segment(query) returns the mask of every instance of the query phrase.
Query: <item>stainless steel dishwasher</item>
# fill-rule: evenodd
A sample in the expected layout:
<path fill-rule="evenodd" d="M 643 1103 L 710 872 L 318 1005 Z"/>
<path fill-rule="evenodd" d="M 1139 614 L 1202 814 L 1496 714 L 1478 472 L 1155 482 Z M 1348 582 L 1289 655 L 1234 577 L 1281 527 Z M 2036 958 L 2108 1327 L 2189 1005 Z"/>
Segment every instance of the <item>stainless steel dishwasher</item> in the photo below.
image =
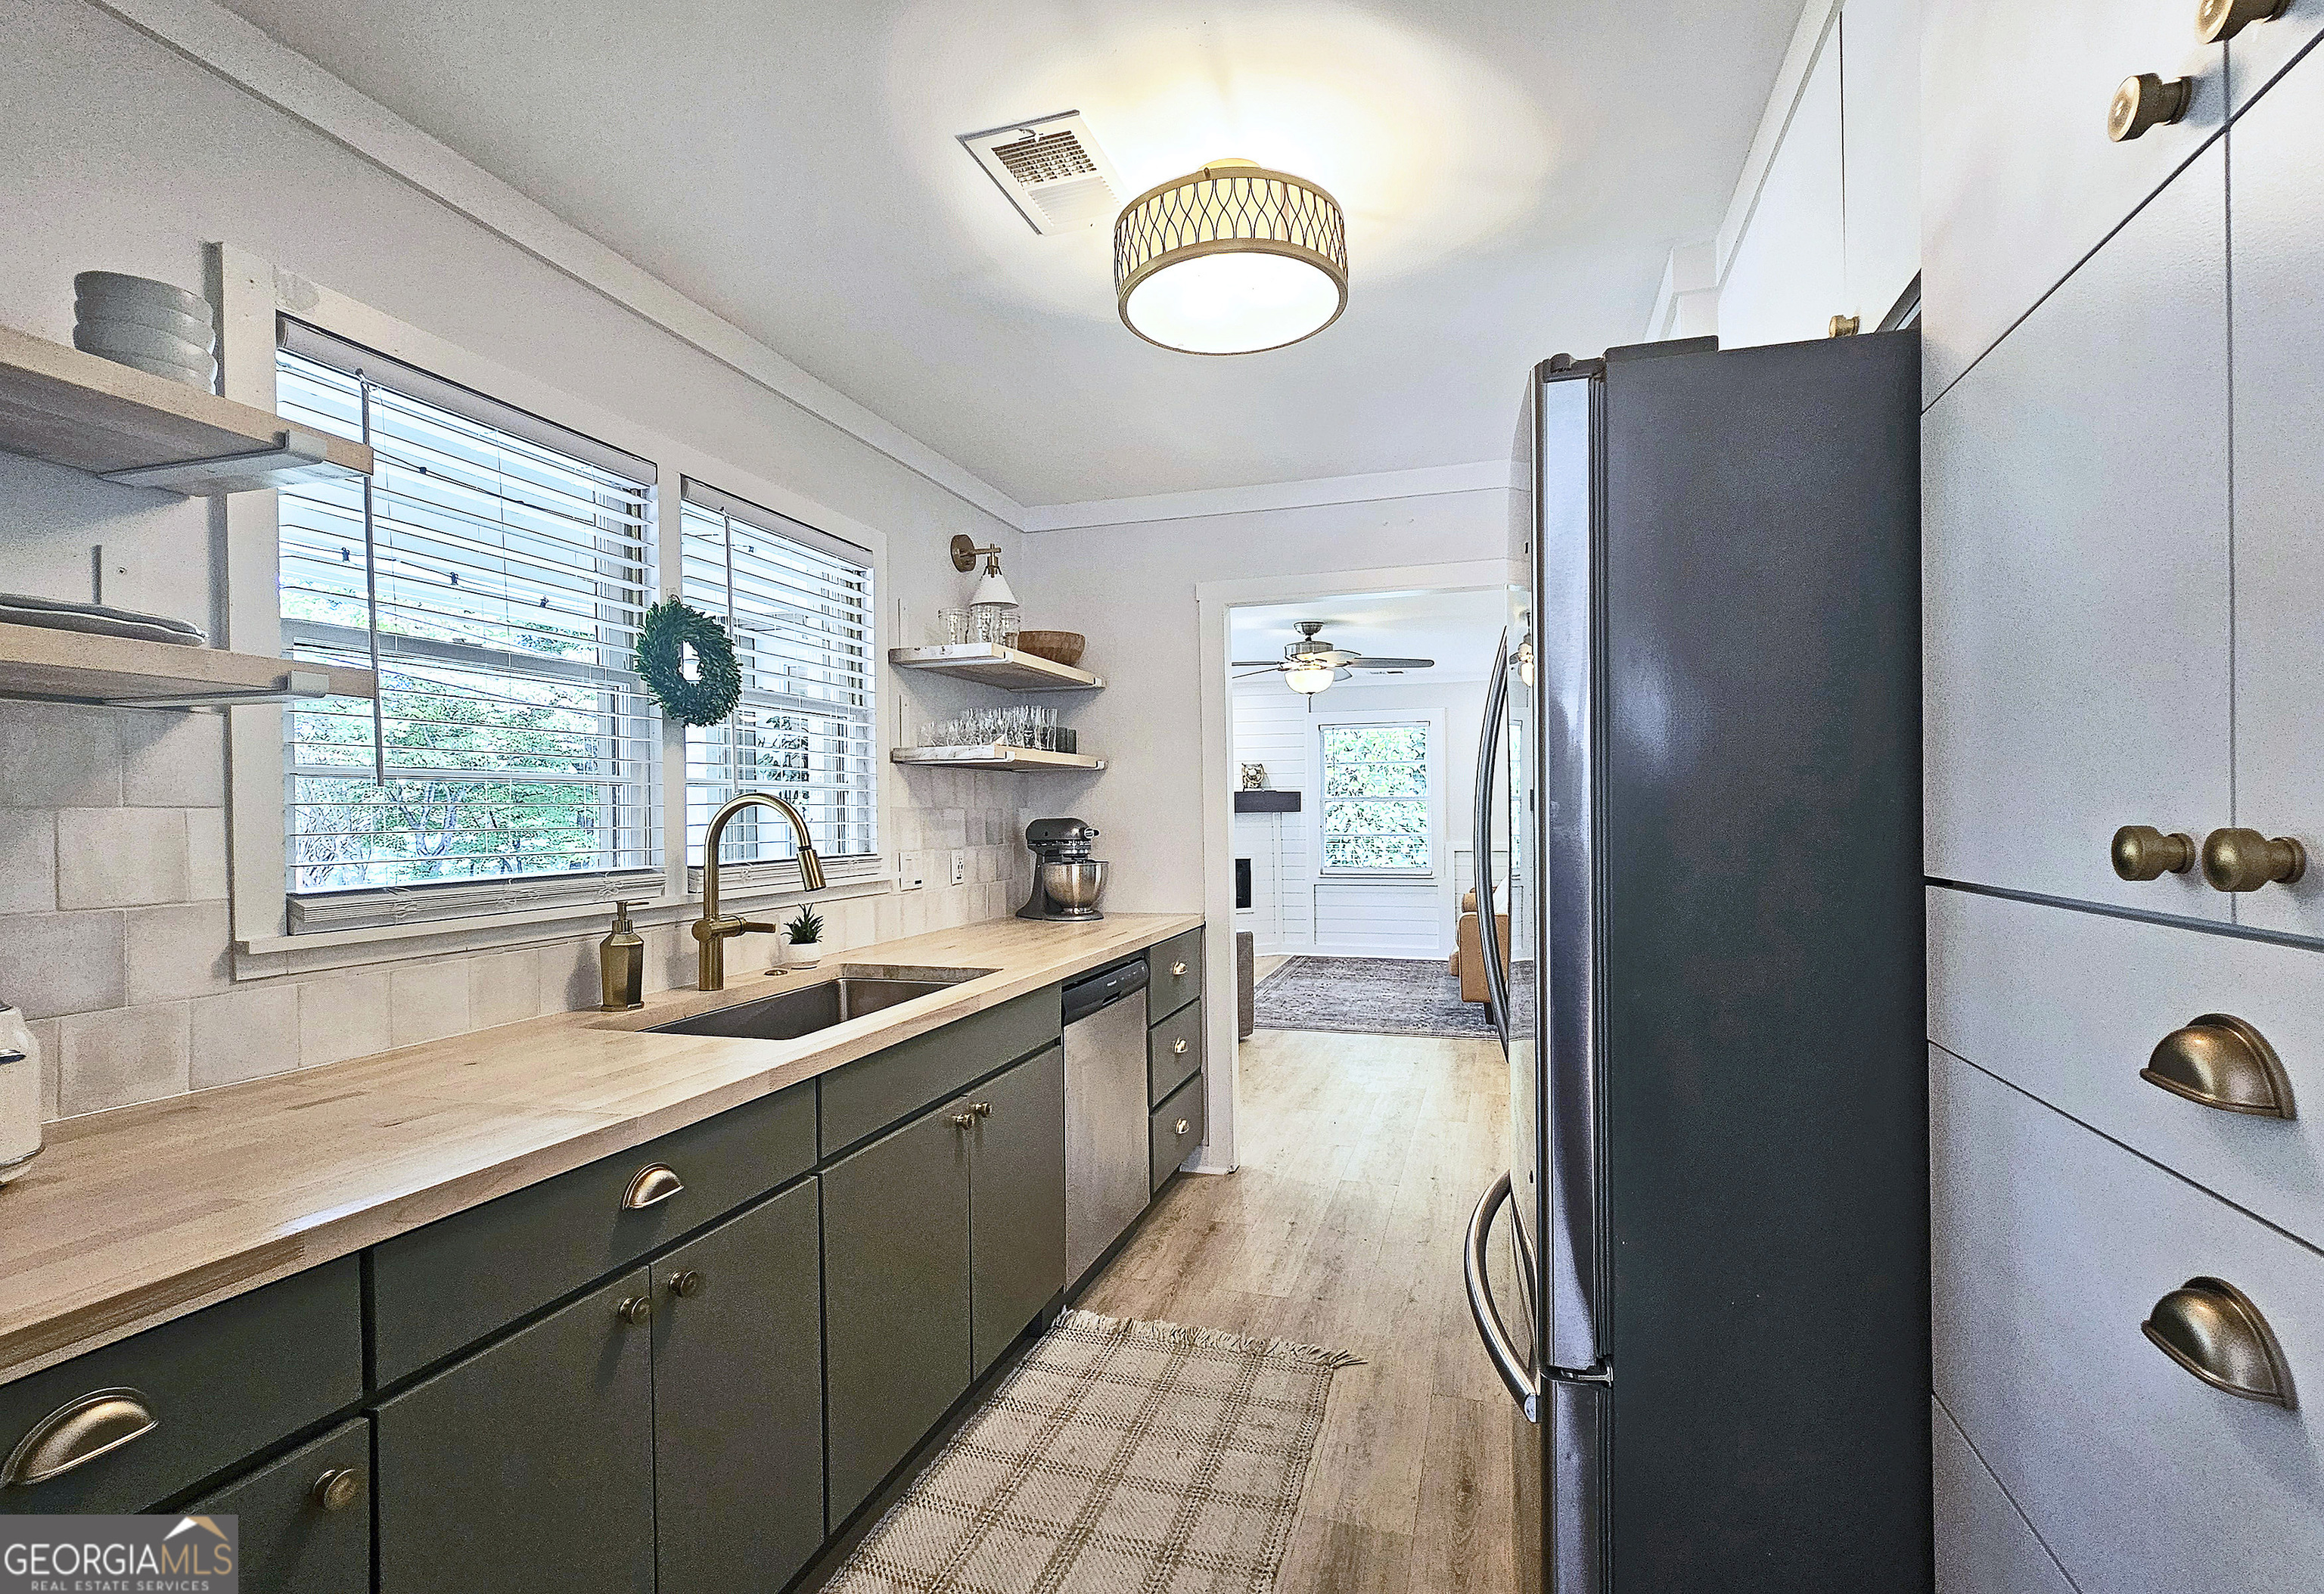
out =
<path fill-rule="evenodd" d="M 1076 1287 L 1084 1276 L 1143 1212 L 1150 1196 L 1147 1002 L 1148 963 L 1142 954 L 1065 985 L 1062 999 L 1066 1130 L 1066 1277 Z"/>

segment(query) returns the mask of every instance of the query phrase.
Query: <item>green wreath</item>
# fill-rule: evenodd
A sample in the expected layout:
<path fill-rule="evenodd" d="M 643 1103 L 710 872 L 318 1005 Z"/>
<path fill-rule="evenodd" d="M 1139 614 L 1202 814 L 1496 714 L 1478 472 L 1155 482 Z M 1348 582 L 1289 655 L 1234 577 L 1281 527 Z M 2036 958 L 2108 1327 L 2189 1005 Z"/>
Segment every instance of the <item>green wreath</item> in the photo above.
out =
<path fill-rule="evenodd" d="M 720 621 L 675 598 L 668 598 L 647 609 L 635 651 L 635 668 L 653 698 L 669 716 L 687 725 L 708 725 L 725 720 L 740 700 L 741 677 L 733 647 Z M 683 668 L 686 647 L 691 645 L 697 661 L 697 678 L 688 679 Z"/>

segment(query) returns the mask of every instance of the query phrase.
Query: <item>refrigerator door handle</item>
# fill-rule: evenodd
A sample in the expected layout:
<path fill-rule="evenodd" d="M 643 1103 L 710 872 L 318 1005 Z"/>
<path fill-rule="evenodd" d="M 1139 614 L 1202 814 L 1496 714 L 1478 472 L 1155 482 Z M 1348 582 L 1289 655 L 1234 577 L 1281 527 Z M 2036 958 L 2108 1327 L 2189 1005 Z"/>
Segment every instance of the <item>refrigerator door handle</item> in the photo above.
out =
<path fill-rule="evenodd" d="M 1508 631 L 1504 628 L 1492 669 L 1483 714 L 1474 790 L 1474 833 L 1472 841 L 1480 950 L 1483 961 L 1489 1018 L 1505 1047 L 1509 1040 L 1508 993 L 1492 891 L 1491 812 L 1493 778 L 1507 700 Z"/>
<path fill-rule="evenodd" d="M 1464 1271 L 1470 1309 L 1489 1360 L 1529 1422 L 1538 1422 L 1538 1402 L 1530 1370 L 1510 1340 L 1492 1297 L 1487 1272 L 1489 1234 L 1494 1217 L 1511 1197 L 1511 1177 L 1504 1172 L 1479 1201 L 1470 1221 L 1464 1261 Z"/>

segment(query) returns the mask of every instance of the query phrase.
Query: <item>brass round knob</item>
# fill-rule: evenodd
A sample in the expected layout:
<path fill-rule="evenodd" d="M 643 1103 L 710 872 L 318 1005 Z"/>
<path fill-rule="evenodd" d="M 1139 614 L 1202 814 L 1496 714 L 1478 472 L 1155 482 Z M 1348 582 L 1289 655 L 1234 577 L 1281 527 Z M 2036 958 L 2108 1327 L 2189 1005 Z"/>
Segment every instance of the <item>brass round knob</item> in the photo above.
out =
<path fill-rule="evenodd" d="M 2210 885 L 2220 891 L 2239 892 L 2256 890 L 2269 882 L 2295 883 L 2305 874 L 2305 851 L 2300 841 L 2283 837 L 2270 838 L 2253 829 L 2233 827 L 2212 830 L 2202 847 L 2203 874 Z"/>
<path fill-rule="evenodd" d="M 2176 123 L 2183 117 L 2192 100 L 2193 79 L 2181 78 L 2166 80 L 2153 73 L 2143 73 L 2126 78 L 2117 88 L 2107 113 L 2107 135 L 2116 143 L 2136 139 L 2154 126 Z"/>
<path fill-rule="evenodd" d="M 2198 14 L 2198 32 L 2204 43 L 2219 43 L 2230 39 L 2252 23 L 2273 20 L 2281 14 L 2289 0 L 2200 0 Z"/>
<path fill-rule="evenodd" d="M 2159 1041 L 2139 1077 L 2175 1095 L 2221 1110 L 2290 1119 L 2295 1116 L 2290 1078 L 2273 1047 L 2254 1026 L 2229 1014 L 2202 1014 Z"/>
<path fill-rule="evenodd" d="M 1189 1131 L 1190 1120 L 1182 1117 L 1176 1120 L 1175 1126 L 1175 1134 L 1183 1137 Z"/>
<path fill-rule="evenodd" d="M 317 1479 L 310 1492 L 311 1500 L 323 1511 L 335 1514 L 354 1505 L 364 1495 L 365 1478 L 363 1470 L 359 1466 L 327 1469 Z"/>
<path fill-rule="evenodd" d="M 669 1286 L 672 1294 L 681 1298 L 691 1298 L 699 1295 L 705 1286 L 704 1277 L 698 1270 L 689 1268 L 679 1271 L 669 1278 Z"/>
<path fill-rule="evenodd" d="M 992 1110 L 991 1103 L 983 1101 L 977 1101 L 970 1104 L 969 1111 L 978 1119 L 989 1118 Z"/>
<path fill-rule="evenodd" d="M 2183 873 L 2196 862 L 2197 851 L 2191 836 L 2184 833 L 2165 834 L 2150 825 L 2125 825 L 2115 833 L 2110 847 L 2113 871 L 2124 880 L 2146 881 L 2159 878 L 2163 873 Z"/>
<path fill-rule="evenodd" d="M 1183 977 L 1188 971 L 1189 965 L 1181 960 L 1173 963 L 1170 972 L 1173 977 Z"/>
<path fill-rule="evenodd" d="M 1189 1042 L 1183 1037 L 1175 1042 L 1172 1048 L 1174 1055 L 1185 1055 L 1189 1048 Z"/>
<path fill-rule="evenodd" d="M 973 1127 L 977 1121 L 975 1114 L 972 1111 L 963 1111 L 950 1115 L 950 1120 L 958 1129 L 966 1130 Z"/>
<path fill-rule="evenodd" d="M 652 1313 L 652 1304 L 650 1295 L 638 1295 L 623 1298 L 617 1306 L 617 1315 L 623 1323 L 636 1325 L 649 1322 Z"/>

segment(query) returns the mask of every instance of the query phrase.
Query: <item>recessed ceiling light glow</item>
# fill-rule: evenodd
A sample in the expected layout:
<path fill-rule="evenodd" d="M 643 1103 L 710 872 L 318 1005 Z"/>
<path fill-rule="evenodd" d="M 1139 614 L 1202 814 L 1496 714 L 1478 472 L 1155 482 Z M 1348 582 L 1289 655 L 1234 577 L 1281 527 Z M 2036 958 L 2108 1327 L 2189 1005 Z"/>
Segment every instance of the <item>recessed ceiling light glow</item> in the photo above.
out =
<path fill-rule="evenodd" d="M 1328 327 L 1345 308 L 1348 288 L 1344 218 L 1333 197 L 1307 180 L 1242 160 L 1222 159 L 1145 193 L 1125 208 L 1115 226 L 1115 281 L 1121 319 L 1134 333 L 1161 346 L 1188 353 L 1221 355 L 1259 352 L 1296 343 Z"/>

